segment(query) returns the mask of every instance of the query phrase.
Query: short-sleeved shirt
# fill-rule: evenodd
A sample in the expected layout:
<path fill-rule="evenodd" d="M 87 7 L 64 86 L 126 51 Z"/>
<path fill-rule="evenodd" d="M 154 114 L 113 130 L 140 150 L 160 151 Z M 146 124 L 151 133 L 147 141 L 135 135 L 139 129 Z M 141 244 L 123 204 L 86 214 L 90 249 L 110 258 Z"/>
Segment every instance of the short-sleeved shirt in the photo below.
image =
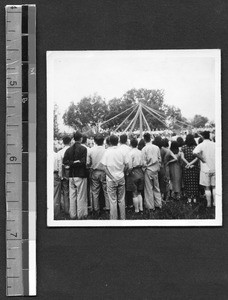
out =
<path fill-rule="evenodd" d="M 122 153 L 126 158 L 127 160 L 128 158 L 129 152 L 131 151 L 131 147 L 127 146 L 129 145 L 124 144 L 120 144 L 118 148 L 120 149 L 118 150 L 122 152 Z"/>
<path fill-rule="evenodd" d="M 150 170 L 154 172 L 158 171 L 160 168 L 161 160 L 161 156 L 159 147 L 151 143 L 146 143 L 146 146 L 142 149 L 143 159 L 143 166 Z"/>
<path fill-rule="evenodd" d="M 206 138 L 203 142 L 196 146 L 194 150 L 193 149 L 193 154 L 201 154 L 205 162 L 204 164 L 201 160 L 200 164 L 200 168 L 201 172 L 208 173 L 214 173 L 215 171 L 215 143 L 207 139 Z"/>
<path fill-rule="evenodd" d="M 103 164 L 102 166 L 101 161 L 103 157 L 105 152 L 106 152 L 105 146 L 94 146 L 92 149 L 91 147 L 89 152 L 88 159 L 88 165 L 94 170 L 103 170 Z"/>
<path fill-rule="evenodd" d="M 128 159 L 129 169 L 136 168 L 134 167 L 142 166 L 143 164 L 142 152 L 136 148 L 132 148 L 129 153 L 128 155 Z"/>
<path fill-rule="evenodd" d="M 106 150 L 103 157 L 101 161 L 102 164 L 107 167 L 109 171 L 112 175 L 117 181 L 123 178 L 124 176 L 124 169 L 127 162 L 126 155 L 125 157 L 121 151 L 119 151 L 119 146 L 112 146 L 107 149 Z M 108 181 L 112 181 L 111 180 L 108 176 L 106 177 Z"/>
<path fill-rule="evenodd" d="M 58 173 L 61 178 L 63 178 L 65 174 L 64 175 L 63 159 L 64 155 L 66 151 L 70 146 L 66 145 L 68 146 L 64 146 L 64 148 L 63 148 L 57 153 L 58 155 Z"/>

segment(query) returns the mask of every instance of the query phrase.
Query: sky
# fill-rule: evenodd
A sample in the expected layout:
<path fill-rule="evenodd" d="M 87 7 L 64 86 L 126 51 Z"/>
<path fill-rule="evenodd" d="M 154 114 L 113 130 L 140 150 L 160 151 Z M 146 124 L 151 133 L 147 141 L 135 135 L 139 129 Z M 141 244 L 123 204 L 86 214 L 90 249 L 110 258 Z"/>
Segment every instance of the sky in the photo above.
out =
<path fill-rule="evenodd" d="M 206 117 L 210 120 L 215 120 L 215 104 L 219 97 L 220 65 L 219 50 L 179 50 L 167 51 L 163 50 L 159 51 L 148 50 L 144 51 L 136 50 L 138 51 L 52 51 L 47 53 L 47 81 L 48 99 L 52 104 L 57 103 L 59 107 L 60 115 L 59 120 L 61 124 L 61 117 L 72 101 L 76 103 L 80 101 L 83 97 L 98 94 L 107 101 L 115 97 L 122 97 L 124 93 L 133 88 L 158 89 L 163 89 L 165 93 L 164 99 L 164 103 L 178 107 L 182 110 L 182 115 L 188 119 L 192 119 L 196 113 Z"/>

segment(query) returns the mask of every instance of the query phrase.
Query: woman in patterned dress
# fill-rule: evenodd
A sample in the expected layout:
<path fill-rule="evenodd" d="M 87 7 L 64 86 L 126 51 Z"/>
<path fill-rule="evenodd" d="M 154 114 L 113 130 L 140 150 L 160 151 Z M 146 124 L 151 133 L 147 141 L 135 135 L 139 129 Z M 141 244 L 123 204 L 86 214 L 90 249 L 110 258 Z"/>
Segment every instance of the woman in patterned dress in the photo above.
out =
<path fill-rule="evenodd" d="M 195 204 L 199 193 L 199 171 L 198 158 L 194 156 L 193 151 L 196 146 L 196 142 L 193 135 L 189 133 L 186 137 L 185 144 L 182 148 L 182 159 L 185 163 L 185 165 L 183 168 L 183 173 L 184 187 L 185 193 L 188 198 L 188 203 L 194 202 Z"/>
<path fill-rule="evenodd" d="M 182 155 L 180 151 L 179 150 L 179 145 L 177 141 L 172 141 L 171 143 L 170 150 L 172 151 L 176 158 L 171 160 L 168 162 L 169 166 L 170 178 L 171 183 L 172 195 L 174 199 L 179 200 L 181 196 L 182 184 L 182 167 L 181 162 L 182 164 L 181 158 L 182 160 Z"/>

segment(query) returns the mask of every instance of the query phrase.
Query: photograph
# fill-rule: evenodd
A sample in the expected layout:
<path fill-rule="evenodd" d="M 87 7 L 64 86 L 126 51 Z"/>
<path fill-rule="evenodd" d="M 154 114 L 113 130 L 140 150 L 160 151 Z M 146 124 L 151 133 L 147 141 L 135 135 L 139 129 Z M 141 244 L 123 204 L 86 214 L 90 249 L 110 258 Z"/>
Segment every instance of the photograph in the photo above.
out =
<path fill-rule="evenodd" d="M 184 50 L 124 50 L 46 51 L 47 77 L 47 226 L 85 227 L 93 226 L 222 226 L 222 153 L 221 102 L 221 51 L 217 49 L 188 49 Z"/>

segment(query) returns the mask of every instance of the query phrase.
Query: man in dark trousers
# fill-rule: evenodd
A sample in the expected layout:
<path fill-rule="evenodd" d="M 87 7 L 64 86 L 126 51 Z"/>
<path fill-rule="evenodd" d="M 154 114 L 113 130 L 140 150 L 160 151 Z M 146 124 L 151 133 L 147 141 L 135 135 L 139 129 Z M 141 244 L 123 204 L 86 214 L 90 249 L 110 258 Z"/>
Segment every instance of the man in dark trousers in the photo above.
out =
<path fill-rule="evenodd" d="M 86 171 L 87 149 L 81 145 L 82 139 L 82 135 L 80 131 L 75 131 L 74 137 L 75 143 L 71 147 L 66 150 L 63 160 L 63 164 L 66 166 L 69 166 L 69 198 L 70 202 L 69 213 L 71 219 L 84 219 L 88 216 L 87 193 L 87 176 Z"/>

